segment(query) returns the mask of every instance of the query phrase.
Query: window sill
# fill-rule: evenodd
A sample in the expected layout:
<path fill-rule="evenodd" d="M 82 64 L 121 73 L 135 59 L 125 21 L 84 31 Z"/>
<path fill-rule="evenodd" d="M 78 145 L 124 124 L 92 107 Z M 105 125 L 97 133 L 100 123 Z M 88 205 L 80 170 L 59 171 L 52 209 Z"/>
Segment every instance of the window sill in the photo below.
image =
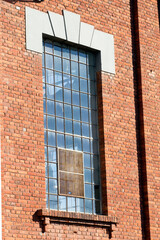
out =
<path fill-rule="evenodd" d="M 88 214 L 76 213 L 60 211 L 45 209 L 41 209 L 36 212 L 36 213 L 40 220 L 42 224 L 43 228 L 43 232 L 45 232 L 46 228 L 44 227 L 49 224 L 56 223 L 77 225 L 81 225 L 102 228 L 106 228 L 107 232 L 108 232 L 109 236 L 111 236 L 112 228 L 112 226 L 117 224 L 117 219 L 116 217 L 101 215 L 92 215 Z"/>

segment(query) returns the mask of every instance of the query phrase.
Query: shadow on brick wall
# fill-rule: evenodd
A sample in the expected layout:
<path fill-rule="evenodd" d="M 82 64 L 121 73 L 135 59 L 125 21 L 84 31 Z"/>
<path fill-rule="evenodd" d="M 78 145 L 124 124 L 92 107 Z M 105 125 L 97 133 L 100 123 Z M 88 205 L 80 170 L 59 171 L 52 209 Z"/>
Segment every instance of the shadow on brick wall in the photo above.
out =
<path fill-rule="evenodd" d="M 132 45 L 132 52 L 133 74 L 134 87 L 135 107 L 135 115 L 136 127 L 137 149 L 138 168 L 139 174 L 139 187 L 140 199 L 141 221 L 142 235 L 142 239 L 149 240 L 151 239 L 150 232 L 150 222 L 148 196 L 147 176 L 146 161 L 145 139 L 144 126 L 143 106 L 142 93 L 142 81 L 141 74 L 140 51 L 139 31 L 138 18 L 138 12 L 137 1 L 135 0 L 130 0 L 131 22 Z"/>

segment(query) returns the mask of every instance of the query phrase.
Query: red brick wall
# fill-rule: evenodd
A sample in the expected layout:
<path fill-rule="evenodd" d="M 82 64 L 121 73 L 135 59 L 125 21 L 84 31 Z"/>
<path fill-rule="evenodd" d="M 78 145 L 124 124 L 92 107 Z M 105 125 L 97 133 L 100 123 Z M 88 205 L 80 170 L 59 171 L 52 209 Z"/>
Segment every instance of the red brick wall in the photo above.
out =
<path fill-rule="evenodd" d="M 118 217 L 119 221 L 112 235 L 112 239 L 142 239 L 141 222 L 137 151 L 133 73 L 131 24 L 130 15 L 130 0 L 122 1 L 51 1 L 46 1 L 39 3 L 19 3 L 13 4 L 6 0 L 1 2 L 1 58 L 1 87 L 0 91 L 2 102 L 1 121 L 2 125 L 1 134 L 2 176 L 3 240 L 34 239 L 109 239 L 105 229 L 82 226 L 55 224 L 48 225 L 44 234 L 38 222 L 33 220 L 34 213 L 45 206 L 45 188 L 43 118 L 42 87 L 42 67 L 40 54 L 26 50 L 25 45 L 25 5 L 45 12 L 49 10 L 61 14 L 63 9 L 75 12 L 81 15 L 81 21 L 94 25 L 96 29 L 101 30 L 114 35 L 115 49 L 116 75 L 103 73 L 99 82 L 99 97 L 101 149 L 103 197 L 103 210 L 110 216 Z M 158 135 L 160 118 L 159 109 L 159 82 L 160 78 L 159 65 L 159 33 L 157 4 L 156 0 L 150 1 L 139 0 L 138 5 L 140 36 L 141 71 L 144 123 L 144 136 L 145 142 L 150 223 L 151 239 L 159 239 L 160 233 L 160 211 L 160 187 L 159 183 L 160 173 L 158 155 L 160 140 Z"/>

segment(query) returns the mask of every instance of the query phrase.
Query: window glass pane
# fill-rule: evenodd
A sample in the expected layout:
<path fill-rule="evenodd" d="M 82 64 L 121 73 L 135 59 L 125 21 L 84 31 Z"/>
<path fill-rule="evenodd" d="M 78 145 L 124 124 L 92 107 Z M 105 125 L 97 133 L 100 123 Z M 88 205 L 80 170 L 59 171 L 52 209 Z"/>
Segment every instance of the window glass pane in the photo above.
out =
<path fill-rule="evenodd" d="M 53 68 L 53 56 L 51 55 L 46 54 L 45 57 L 46 64 L 46 68 L 54 69 Z"/>
<path fill-rule="evenodd" d="M 88 198 L 92 198 L 92 185 L 88 184 L 85 184 L 85 197 Z"/>
<path fill-rule="evenodd" d="M 60 44 L 55 44 L 54 47 L 54 55 L 61 56 L 61 49 Z"/>
<path fill-rule="evenodd" d="M 68 197 L 68 211 L 73 212 L 75 212 L 75 198 L 71 197 Z"/>
<path fill-rule="evenodd" d="M 49 100 L 47 100 L 47 113 L 50 114 L 54 114 L 55 110 L 54 112 L 54 102 Z"/>
<path fill-rule="evenodd" d="M 89 139 L 87 139 L 83 138 L 83 151 L 86 152 L 90 152 L 90 144 Z"/>
<path fill-rule="evenodd" d="M 79 212 L 83 213 L 84 211 L 84 200 L 80 198 L 76 198 L 76 206 L 77 212 Z"/>
<path fill-rule="evenodd" d="M 47 98 L 54 100 L 54 86 L 47 85 Z"/>
<path fill-rule="evenodd" d="M 81 151 L 82 149 L 81 142 L 81 138 L 77 137 L 74 137 L 74 149 L 78 151 Z"/>
<path fill-rule="evenodd" d="M 79 91 L 79 78 L 77 77 L 73 77 L 72 75 L 72 89 L 75 90 Z"/>
<path fill-rule="evenodd" d="M 67 103 L 71 103 L 71 90 L 64 89 L 64 102 Z"/>
<path fill-rule="evenodd" d="M 90 169 L 85 169 L 84 173 L 85 181 L 85 182 L 89 183 L 93 182 L 92 181 L 91 175 L 92 173 Z"/>
<path fill-rule="evenodd" d="M 62 196 L 59 196 L 59 210 L 64 211 L 66 211 L 66 197 Z"/>
<path fill-rule="evenodd" d="M 74 134 L 79 135 L 81 135 L 81 126 L 80 122 L 73 122 L 74 128 Z"/>
<path fill-rule="evenodd" d="M 46 101 L 47 100 L 43 99 L 43 110 L 45 114 L 46 112 Z"/>
<path fill-rule="evenodd" d="M 72 133 L 72 121 L 70 120 L 65 120 L 65 132 L 68 133 Z"/>
<path fill-rule="evenodd" d="M 82 123 L 82 136 L 90 137 L 89 136 L 89 124 Z"/>
<path fill-rule="evenodd" d="M 91 215 L 92 211 L 92 200 L 90 200 L 86 199 L 85 202 L 85 213 L 90 213 Z"/>
<path fill-rule="evenodd" d="M 71 119 L 72 118 L 72 114 L 71 107 L 72 106 L 64 104 L 64 106 L 65 118 L 70 118 Z"/>
<path fill-rule="evenodd" d="M 66 59 L 63 59 L 63 72 L 68 73 L 70 73 L 70 61 Z"/>
<path fill-rule="evenodd" d="M 53 179 L 49 179 L 49 192 L 53 194 L 56 194 L 57 192 L 57 180 Z"/>
<path fill-rule="evenodd" d="M 80 108 L 78 107 L 73 107 L 73 119 L 76 120 L 80 120 Z"/>
<path fill-rule="evenodd" d="M 62 65 L 61 58 L 57 57 L 54 56 L 54 69 L 57 71 L 62 71 Z"/>
<path fill-rule="evenodd" d="M 46 69 L 46 82 L 50 84 L 54 84 L 54 74 L 52 73 L 55 73 L 51 70 Z"/>
<path fill-rule="evenodd" d="M 62 86 L 62 73 L 56 72 L 55 70 L 55 85 L 60 86 Z"/>
<path fill-rule="evenodd" d="M 86 122 L 88 123 L 89 121 L 88 117 L 89 113 L 88 114 L 88 109 L 81 108 L 81 121 Z"/>
<path fill-rule="evenodd" d="M 65 88 L 71 88 L 71 79 L 70 75 L 66 74 L 63 74 L 63 83 Z"/>
<path fill-rule="evenodd" d="M 53 178 L 57 178 L 57 165 L 53 163 L 49 163 L 48 166 L 49 164 L 49 177 Z"/>
<path fill-rule="evenodd" d="M 57 131 L 64 132 L 64 120 L 61 118 L 56 118 L 56 122 L 57 126 L 56 124 L 57 128 Z"/>
<path fill-rule="evenodd" d="M 46 187 L 46 192 L 50 192 L 48 190 L 48 179 L 46 177 L 45 181 Z"/>
<path fill-rule="evenodd" d="M 46 95 L 45 84 L 43 84 L 43 96 L 45 99 Z"/>
<path fill-rule="evenodd" d="M 64 135 L 62 134 L 57 134 L 57 143 L 58 147 L 60 147 L 64 148 Z"/>
<path fill-rule="evenodd" d="M 77 105 L 79 105 L 79 92 L 74 92 L 73 90 L 72 95 L 72 104 Z"/>
<path fill-rule="evenodd" d="M 44 128 L 48 128 L 46 126 L 46 115 L 44 115 Z"/>
<path fill-rule="evenodd" d="M 57 196 L 53 195 L 49 195 L 50 208 L 53 209 L 57 210 L 58 209 L 58 205 Z"/>
<path fill-rule="evenodd" d="M 47 147 L 45 147 L 45 161 L 47 161 Z"/>
<path fill-rule="evenodd" d="M 73 149 L 73 137 L 71 136 L 66 135 L 66 148 L 69 149 Z"/>
<path fill-rule="evenodd" d="M 55 146 L 56 145 L 55 134 L 54 132 L 48 132 L 48 145 L 53 146 Z"/>
<path fill-rule="evenodd" d="M 87 53 L 87 60 L 89 65 L 95 66 L 95 55 L 91 53 Z"/>
<path fill-rule="evenodd" d="M 63 92 L 62 88 L 56 87 L 55 88 L 55 97 L 57 101 L 63 101 L 63 93 L 62 90 Z"/>
<path fill-rule="evenodd" d="M 80 95 L 81 97 L 81 106 L 86 107 L 88 107 L 88 95 L 86 94 L 81 93 Z"/>
<path fill-rule="evenodd" d="M 63 52 L 63 57 L 66 58 L 70 58 L 69 53 L 69 48 L 67 46 L 63 46 L 63 50 L 62 48 Z"/>
<path fill-rule="evenodd" d="M 91 81 L 95 80 L 95 67 L 90 66 L 88 72 L 88 79 L 93 80 Z"/>
<path fill-rule="evenodd" d="M 62 117 L 63 117 L 63 104 L 61 103 L 56 102 L 56 115 Z"/>
<path fill-rule="evenodd" d="M 87 57 L 86 52 L 81 50 L 80 52 L 79 50 L 79 61 L 86 64 L 86 61 Z"/>
<path fill-rule="evenodd" d="M 54 148 L 48 147 L 48 161 L 51 162 L 56 162 L 57 161 L 56 156 L 56 148 Z"/>
<path fill-rule="evenodd" d="M 53 53 L 53 49 L 52 42 L 50 41 L 46 41 L 45 44 L 45 52 L 53 54 L 51 53 Z"/>
<path fill-rule="evenodd" d="M 90 155 L 88 154 L 84 154 L 84 167 L 86 167 L 90 168 L 91 166 Z"/>
<path fill-rule="evenodd" d="M 48 132 L 44 131 L 44 143 L 47 144 L 47 133 Z"/>
<path fill-rule="evenodd" d="M 71 61 L 71 74 L 77 76 L 78 76 L 78 62 Z"/>
<path fill-rule="evenodd" d="M 77 49 L 73 48 L 71 48 L 71 59 L 77 61 L 78 61 L 78 53 Z"/>
<path fill-rule="evenodd" d="M 45 69 L 43 67 L 42 72 L 43 78 L 43 82 L 45 82 Z"/>
<path fill-rule="evenodd" d="M 47 118 L 48 122 L 48 129 L 53 130 L 55 130 L 55 117 L 48 116 Z"/>
<path fill-rule="evenodd" d="M 85 64 L 81 64 L 79 65 L 80 67 L 80 77 L 87 78 L 87 69 Z"/>
<path fill-rule="evenodd" d="M 88 90 L 88 86 L 86 85 L 88 85 L 88 81 L 84 79 L 80 79 L 80 91 L 82 92 L 86 92 L 86 94 Z"/>

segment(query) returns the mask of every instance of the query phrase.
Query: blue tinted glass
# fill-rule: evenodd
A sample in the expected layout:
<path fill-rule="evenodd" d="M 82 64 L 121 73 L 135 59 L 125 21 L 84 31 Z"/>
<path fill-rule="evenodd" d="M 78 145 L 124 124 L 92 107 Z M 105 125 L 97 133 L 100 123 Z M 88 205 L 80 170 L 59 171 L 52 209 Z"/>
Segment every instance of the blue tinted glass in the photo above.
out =
<path fill-rule="evenodd" d="M 80 120 L 80 108 L 78 107 L 73 107 L 73 119 L 76 120 Z"/>
<path fill-rule="evenodd" d="M 71 79 L 70 75 L 66 74 L 63 74 L 63 86 L 66 88 L 71 88 Z"/>
<path fill-rule="evenodd" d="M 79 62 L 85 63 L 86 64 L 87 55 L 86 55 L 85 51 L 81 51 L 83 50 L 79 51 Z"/>
<path fill-rule="evenodd" d="M 71 136 L 66 135 L 66 148 L 69 149 L 73 149 L 73 137 Z"/>
<path fill-rule="evenodd" d="M 44 115 L 44 127 L 45 129 L 47 125 L 46 124 L 46 115 Z"/>
<path fill-rule="evenodd" d="M 48 161 L 51 162 L 56 162 L 57 161 L 56 156 L 56 148 L 54 148 L 48 147 Z"/>
<path fill-rule="evenodd" d="M 62 67 L 61 58 L 57 57 L 54 56 L 54 69 L 58 71 L 62 71 Z"/>
<path fill-rule="evenodd" d="M 79 64 L 80 70 L 80 77 L 87 78 L 87 69 L 85 64 Z"/>
<path fill-rule="evenodd" d="M 77 77 L 72 77 L 72 89 L 75 90 L 79 91 L 79 78 Z"/>
<path fill-rule="evenodd" d="M 70 61 L 66 59 L 63 59 L 63 72 L 68 73 L 70 73 Z"/>
<path fill-rule="evenodd" d="M 78 137 L 74 137 L 74 149 L 80 151 L 82 150 L 81 142 L 81 138 Z"/>
<path fill-rule="evenodd" d="M 81 106 L 88 107 L 88 95 L 86 94 L 81 93 L 80 95 L 81 97 Z"/>
<path fill-rule="evenodd" d="M 80 79 L 80 91 L 85 92 L 87 93 L 88 89 L 87 85 L 88 83 L 88 81 L 84 79 Z"/>
<path fill-rule="evenodd" d="M 71 90 L 65 89 L 64 90 L 64 102 L 67 103 L 71 103 Z"/>
<path fill-rule="evenodd" d="M 45 41 L 45 52 L 49 53 L 53 53 L 52 48 L 52 42 L 51 41 L 47 41 L 46 43 Z"/>
<path fill-rule="evenodd" d="M 62 117 L 63 117 L 63 104 L 61 103 L 56 102 L 56 115 Z"/>
<path fill-rule="evenodd" d="M 64 135 L 62 134 L 57 134 L 57 143 L 58 147 L 60 147 L 64 148 Z"/>
<path fill-rule="evenodd" d="M 71 59 L 77 61 L 78 61 L 78 52 L 76 48 L 71 48 Z"/>
<path fill-rule="evenodd" d="M 46 62 L 46 68 L 54 69 L 53 68 L 53 56 L 51 55 L 46 54 L 45 56 Z"/>
<path fill-rule="evenodd" d="M 55 70 L 55 85 L 60 86 L 62 86 L 62 73 L 56 72 Z"/>
<path fill-rule="evenodd" d="M 54 54 L 58 56 L 61 56 L 61 48 L 59 44 L 55 44 L 54 47 Z"/>
<path fill-rule="evenodd" d="M 49 192 L 55 194 L 57 193 L 57 180 L 53 179 L 49 179 Z"/>
<path fill-rule="evenodd" d="M 83 151 L 86 152 L 90 152 L 90 144 L 89 139 L 83 139 Z"/>
<path fill-rule="evenodd" d="M 48 116 L 47 118 L 48 122 L 48 129 L 53 130 L 55 130 L 55 117 Z"/>
<path fill-rule="evenodd" d="M 48 179 L 45 179 L 46 188 L 46 192 L 48 192 Z"/>
<path fill-rule="evenodd" d="M 45 161 L 47 161 L 47 147 L 45 147 Z"/>
<path fill-rule="evenodd" d="M 68 133 L 72 133 L 72 121 L 70 120 L 65 120 L 65 132 Z"/>
<path fill-rule="evenodd" d="M 50 163 L 48 164 L 49 168 L 49 177 L 53 178 L 57 178 L 57 165 L 53 163 Z"/>
<path fill-rule="evenodd" d="M 43 67 L 42 72 L 43 78 L 43 82 L 45 82 L 45 69 Z"/>
<path fill-rule="evenodd" d="M 88 154 L 84 154 L 84 167 L 86 167 L 90 168 L 91 166 L 90 155 Z"/>
<path fill-rule="evenodd" d="M 64 106 L 65 118 L 70 118 L 71 119 L 72 118 L 72 114 L 71 107 L 72 106 L 64 104 Z"/>
<path fill-rule="evenodd" d="M 55 137 L 55 133 L 53 132 L 48 132 L 48 145 L 53 146 L 57 145 L 56 144 Z"/>
<path fill-rule="evenodd" d="M 73 123 L 74 125 L 74 134 L 79 135 L 81 135 L 81 126 L 80 122 L 75 122 Z"/>
<path fill-rule="evenodd" d="M 96 97 L 92 95 L 90 97 L 90 106 L 89 107 L 96 110 L 97 108 Z"/>
<path fill-rule="evenodd" d="M 87 63 L 90 65 L 95 66 L 95 55 L 91 53 L 87 53 Z"/>
<path fill-rule="evenodd" d="M 91 81 L 95 80 L 95 67 L 90 66 L 88 70 L 88 79 L 93 80 Z"/>
<path fill-rule="evenodd" d="M 54 112 L 54 102 L 49 100 L 47 100 L 47 113 L 50 114 L 54 114 L 55 110 Z"/>
<path fill-rule="evenodd" d="M 89 122 L 88 115 L 89 115 L 88 110 L 88 109 L 81 108 L 81 121 L 85 122 Z"/>
<path fill-rule="evenodd" d="M 66 211 L 66 197 L 62 196 L 59 196 L 59 210 L 64 211 Z"/>
<path fill-rule="evenodd" d="M 75 198 L 71 197 L 68 197 L 68 211 L 73 212 L 75 212 Z"/>
<path fill-rule="evenodd" d="M 91 214 L 92 212 L 92 200 L 85 199 L 85 213 L 87 213 Z"/>
<path fill-rule="evenodd" d="M 79 105 L 79 92 L 74 92 L 73 90 L 72 95 L 72 104 L 77 105 Z"/>
<path fill-rule="evenodd" d="M 57 101 L 63 101 L 63 89 L 58 87 L 55 87 L 55 97 Z"/>
<path fill-rule="evenodd" d="M 76 198 L 76 208 L 77 212 L 81 212 L 82 214 L 84 211 L 84 200 L 80 198 Z"/>
<path fill-rule="evenodd" d="M 47 98 L 54 100 L 54 86 L 47 85 Z"/>
<path fill-rule="evenodd" d="M 92 182 L 91 174 L 92 174 L 90 169 L 85 169 L 84 173 L 85 181 L 85 182 L 90 183 Z"/>
<path fill-rule="evenodd" d="M 47 143 L 47 133 L 48 132 L 44 131 L 44 141 L 46 145 Z"/>
<path fill-rule="evenodd" d="M 70 58 L 69 53 L 69 48 L 67 46 L 63 46 L 62 52 L 63 50 L 63 57 L 66 58 Z"/>
<path fill-rule="evenodd" d="M 82 136 L 90 137 L 89 136 L 89 124 L 82 123 Z"/>
<path fill-rule="evenodd" d="M 45 114 L 46 112 L 46 101 L 47 100 L 43 99 L 43 110 Z"/>
<path fill-rule="evenodd" d="M 58 209 L 58 205 L 57 196 L 53 195 L 49 195 L 50 209 L 54 209 L 57 210 Z"/>
<path fill-rule="evenodd" d="M 46 69 L 46 82 L 50 84 L 54 84 L 54 76 L 53 73 L 55 73 L 51 70 Z"/>
<path fill-rule="evenodd" d="M 85 184 L 85 197 L 88 198 L 92 198 L 92 185 L 88 184 Z"/>
<path fill-rule="evenodd" d="M 64 132 L 64 120 L 60 118 L 56 118 L 57 131 Z"/>
<path fill-rule="evenodd" d="M 75 62 L 71 61 L 71 74 L 77 76 L 78 76 L 78 62 Z"/>
<path fill-rule="evenodd" d="M 43 97 L 45 98 L 46 97 L 45 84 L 43 84 Z"/>
<path fill-rule="evenodd" d="M 91 91 L 90 89 L 91 93 L 91 94 L 95 95 L 96 93 L 96 86 L 95 81 L 90 81 L 90 87 Z"/>
<path fill-rule="evenodd" d="M 92 124 L 97 124 L 97 111 L 92 110 L 91 113 L 91 118 Z"/>

